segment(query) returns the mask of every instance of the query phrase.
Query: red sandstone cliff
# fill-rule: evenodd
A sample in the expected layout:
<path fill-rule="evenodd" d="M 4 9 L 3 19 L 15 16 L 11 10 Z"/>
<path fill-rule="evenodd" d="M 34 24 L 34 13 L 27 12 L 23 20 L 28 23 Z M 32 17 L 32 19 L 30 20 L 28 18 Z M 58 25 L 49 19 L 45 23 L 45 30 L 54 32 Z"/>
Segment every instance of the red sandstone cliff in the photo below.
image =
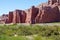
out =
<path fill-rule="evenodd" d="M 10 12 L 9 13 L 6 19 L 4 19 L 4 22 L 7 23 L 32 23 L 32 24 L 36 23 L 40 23 L 53 22 L 60 22 L 60 0 L 48 0 L 48 2 L 47 3 L 43 3 L 38 6 L 34 7 L 36 6 L 33 6 L 30 8 L 26 10 L 17 10 Z M 0 21 L 2 21 L 1 19 Z M 3 16 L 2 17 L 3 19 Z"/>

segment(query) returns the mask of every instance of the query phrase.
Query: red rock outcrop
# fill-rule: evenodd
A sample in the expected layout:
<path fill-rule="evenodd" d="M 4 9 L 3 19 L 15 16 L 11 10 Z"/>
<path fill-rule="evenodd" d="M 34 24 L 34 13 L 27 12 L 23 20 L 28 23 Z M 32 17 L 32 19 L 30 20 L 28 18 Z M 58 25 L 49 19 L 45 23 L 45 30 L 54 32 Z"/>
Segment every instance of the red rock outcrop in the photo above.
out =
<path fill-rule="evenodd" d="M 0 16 L 0 23 L 3 23 L 4 24 L 9 22 L 8 17 L 8 15 L 6 14 L 2 14 L 4 15 Z"/>
<path fill-rule="evenodd" d="M 53 22 L 60 22 L 60 0 L 48 0 L 48 2 L 47 3 L 43 3 L 38 6 L 34 7 L 36 6 L 33 6 L 30 8 L 26 10 L 16 10 L 12 12 L 9 12 L 8 17 L 7 15 L 6 18 L 4 20 L 5 23 L 9 23 L 7 22 L 12 23 L 32 23 L 32 24 L 36 23 L 40 23 Z M 5 15 L 3 15 L 4 17 L 1 18 L 4 18 L 5 17 Z M 1 20 L 0 19 L 0 21 L 1 21 Z"/>
<path fill-rule="evenodd" d="M 51 5 L 52 5 L 58 1 L 56 0 L 48 0 L 48 4 Z"/>
<path fill-rule="evenodd" d="M 27 15 L 25 11 L 22 11 L 21 14 L 20 18 L 21 16 L 21 23 L 25 23 L 26 21 L 26 15 Z"/>
<path fill-rule="evenodd" d="M 41 11 L 40 9 L 40 12 L 37 16 L 38 23 L 42 23 L 49 22 L 54 22 L 59 21 L 57 19 L 58 15 L 57 17 L 59 11 L 57 6 L 53 7 L 53 8 L 49 6 L 48 7 L 44 7 Z"/>
<path fill-rule="evenodd" d="M 12 23 L 13 17 L 13 12 L 9 12 L 8 17 L 9 23 Z"/>
<path fill-rule="evenodd" d="M 26 14 L 25 11 L 19 10 L 15 10 L 13 13 L 13 23 L 25 23 L 26 18 Z"/>
<path fill-rule="evenodd" d="M 35 23 L 35 19 L 39 11 L 39 9 L 34 6 L 32 6 L 28 11 L 26 21 L 28 23 Z"/>
<path fill-rule="evenodd" d="M 21 10 L 15 10 L 13 13 L 13 23 L 20 23 L 21 21 L 20 20 L 20 16 Z"/>

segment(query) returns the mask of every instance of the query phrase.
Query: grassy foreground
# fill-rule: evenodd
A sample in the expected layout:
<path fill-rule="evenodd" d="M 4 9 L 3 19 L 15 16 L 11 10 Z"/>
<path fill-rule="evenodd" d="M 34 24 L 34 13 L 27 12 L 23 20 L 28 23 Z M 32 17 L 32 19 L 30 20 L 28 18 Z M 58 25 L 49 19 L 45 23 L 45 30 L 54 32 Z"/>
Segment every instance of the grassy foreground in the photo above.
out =
<path fill-rule="evenodd" d="M 37 24 L 33 25 L 27 25 L 15 24 L 7 25 L 5 24 L 1 25 L 0 23 L 0 40 L 60 40 L 60 25 L 52 25 L 54 26 L 48 25 L 35 25 Z M 59 24 L 60 24 L 60 23 L 59 22 Z"/>

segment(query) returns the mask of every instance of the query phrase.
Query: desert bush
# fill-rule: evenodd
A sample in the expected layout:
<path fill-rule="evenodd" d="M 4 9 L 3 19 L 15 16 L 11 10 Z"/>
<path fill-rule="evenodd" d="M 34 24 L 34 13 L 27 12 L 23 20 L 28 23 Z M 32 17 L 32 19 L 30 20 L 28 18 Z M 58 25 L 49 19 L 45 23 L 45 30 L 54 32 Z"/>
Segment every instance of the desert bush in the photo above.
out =
<path fill-rule="evenodd" d="M 14 37 L 16 36 L 10 36 L 12 37 L 4 35 L 0 35 L 0 40 L 29 40 L 25 37 L 19 36 Z"/>
<path fill-rule="evenodd" d="M 34 25 L 21 25 L 14 24 L 10 25 L 6 25 L 0 26 L 0 35 L 3 35 L 1 34 L 5 35 L 12 36 L 16 34 L 20 36 L 25 36 L 38 34 L 42 36 L 44 36 L 48 37 L 54 35 L 60 35 L 60 26 L 55 26 L 57 25 L 53 26 L 49 26 L 45 25 L 46 26 Z"/>

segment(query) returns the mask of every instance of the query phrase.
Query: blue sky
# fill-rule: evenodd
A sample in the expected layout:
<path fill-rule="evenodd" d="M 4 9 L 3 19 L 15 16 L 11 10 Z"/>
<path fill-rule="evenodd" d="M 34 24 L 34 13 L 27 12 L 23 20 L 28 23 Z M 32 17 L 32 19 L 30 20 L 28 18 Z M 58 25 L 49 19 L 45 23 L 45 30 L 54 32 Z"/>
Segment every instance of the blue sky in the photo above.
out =
<path fill-rule="evenodd" d="M 10 11 L 14 11 L 16 9 L 23 9 L 21 10 L 27 9 L 31 7 L 33 5 L 37 6 L 39 4 L 45 2 L 47 2 L 47 0 L 0 0 L 0 15 L 5 14 L 6 14 Z"/>

